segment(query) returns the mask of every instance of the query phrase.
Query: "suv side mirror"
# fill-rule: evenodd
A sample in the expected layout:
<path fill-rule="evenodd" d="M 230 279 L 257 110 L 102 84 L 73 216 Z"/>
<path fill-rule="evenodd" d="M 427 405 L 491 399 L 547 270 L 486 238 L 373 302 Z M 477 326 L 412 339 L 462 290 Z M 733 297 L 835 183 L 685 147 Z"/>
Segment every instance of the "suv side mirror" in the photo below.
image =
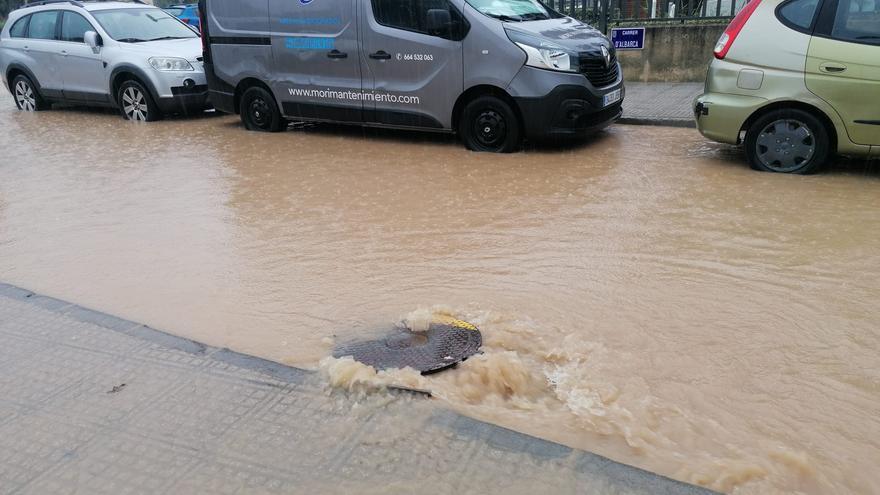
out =
<path fill-rule="evenodd" d="M 448 36 L 452 29 L 452 17 L 448 9 L 430 9 L 427 10 L 426 23 L 426 27 L 429 34 L 444 37 L 448 37 Z"/>
<path fill-rule="evenodd" d="M 84 41 L 87 45 L 93 49 L 96 49 L 102 45 L 102 41 L 100 37 L 97 32 L 93 31 L 86 31 L 84 34 Z"/>

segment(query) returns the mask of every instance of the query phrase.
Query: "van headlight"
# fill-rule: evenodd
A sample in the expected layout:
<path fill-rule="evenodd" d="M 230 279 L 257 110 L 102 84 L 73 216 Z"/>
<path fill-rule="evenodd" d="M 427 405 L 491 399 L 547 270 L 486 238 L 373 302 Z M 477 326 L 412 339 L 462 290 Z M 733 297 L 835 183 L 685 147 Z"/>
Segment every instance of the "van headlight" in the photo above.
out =
<path fill-rule="evenodd" d="M 578 68 L 576 55 L 572 54 L 564 48 L 551 42 L 526 34 L 513 30 L 506 30 L 508 37 L 518 46 L 524 51 L 527 56 L 526 65 L 538 68 L 558 71 L 573 72 L 577 72 Z"/>
<path fill-rule="evenodd" d="M 193 71 L 194 69 L 190 62 L 183 58 L 171 57 L 153 57 L 149 59 L 150 66 L 159 71 Z"/>

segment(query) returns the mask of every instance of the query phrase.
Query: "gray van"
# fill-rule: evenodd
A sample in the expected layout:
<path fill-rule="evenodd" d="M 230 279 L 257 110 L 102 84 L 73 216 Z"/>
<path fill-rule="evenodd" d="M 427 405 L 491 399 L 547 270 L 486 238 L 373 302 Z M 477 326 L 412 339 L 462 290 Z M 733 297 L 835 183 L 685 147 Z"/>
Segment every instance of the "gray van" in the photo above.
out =
<path fill-rule="evenodd" d="M 210 101 L 217 110 L 240 115 L 247 130 L 281 131 L 288 120 L 348 123 L 381 127 L 457 132 L 468 148 L 476 151 L 509 152 L 517 150 L 523 138 L 535 140 L 551 137 L 579 135 L 608 126 L 620 116 L 624 91 L 622 72 L 612 45 L 606 37 L 588 25 L 555 12 L 538 0 L 199 0 L 206 71 Z"/>

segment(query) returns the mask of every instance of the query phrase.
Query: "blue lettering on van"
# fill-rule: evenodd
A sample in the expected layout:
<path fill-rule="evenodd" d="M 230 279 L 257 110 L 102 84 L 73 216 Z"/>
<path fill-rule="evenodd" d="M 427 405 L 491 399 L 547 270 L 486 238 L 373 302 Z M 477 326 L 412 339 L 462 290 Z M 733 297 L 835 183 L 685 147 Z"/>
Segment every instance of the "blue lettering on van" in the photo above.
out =
<path fill-rule="evenodd" d="M 335 38 L 315 37 L 289 37 L 285 39 L 285 48 L 293 50 L 330 50 L 334 49 L 335 43 Z"/>
<path fill-rule="evenodd" d="M 299 0 L 299 2 L 303 5 L 307 5 L 311 3 L 312 3 L 313 0 Z"/>
<path fill-rule="evenodd" d="M 340 18 L 329 17 L 327 18 L 283 18 L 279 20 L 282 25 L 296 25 L 303 26 L 301 25 L 316 26 L 318 25 L 323 26 L 336 25 L 340 24 Z"/>

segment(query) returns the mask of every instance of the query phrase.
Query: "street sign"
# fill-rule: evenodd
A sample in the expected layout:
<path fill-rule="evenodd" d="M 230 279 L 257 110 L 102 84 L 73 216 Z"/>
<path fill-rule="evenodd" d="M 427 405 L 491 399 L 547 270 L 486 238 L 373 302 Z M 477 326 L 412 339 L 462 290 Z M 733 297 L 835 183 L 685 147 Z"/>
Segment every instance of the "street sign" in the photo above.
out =
<path fill-rule="evenodd" d="M 627 28 L 612 28 L 611 39 L 614 46 L 617 50 L 641 50 L 644 48 L 645 36 L 645 27 L 629 27 Z"/>

